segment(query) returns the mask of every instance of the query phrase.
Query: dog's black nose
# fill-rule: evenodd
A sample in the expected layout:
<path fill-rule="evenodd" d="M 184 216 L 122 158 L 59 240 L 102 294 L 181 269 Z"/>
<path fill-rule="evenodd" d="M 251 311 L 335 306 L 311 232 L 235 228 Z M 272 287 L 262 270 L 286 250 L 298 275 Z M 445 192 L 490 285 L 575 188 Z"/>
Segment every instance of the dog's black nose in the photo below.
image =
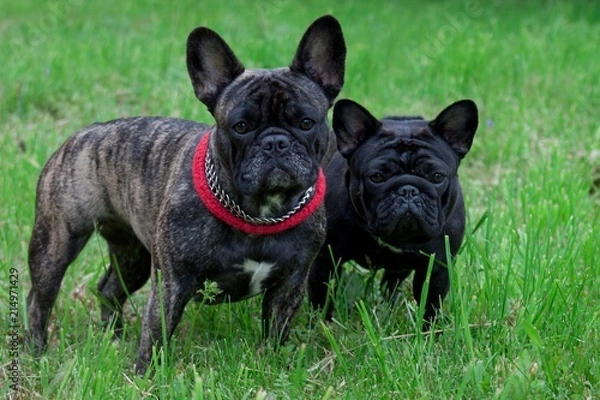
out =
<path fill-rule="evenodd" d="M 399 195 L 402 197 L 410 198 L 419 196 L 419 190 L 415 187 L 411 185 L 406 185 L 402 187 L 401 187 L 399 191 Z"/>
<path fill-rule="evenodd" d="M 289 139 L 287 136 L 280 134 L 273 134 L 269 135 L 262 140 L 262 149 L 266 152 L 272 154 L 279 154 L 283 153 L 288 150 L 291 144 Z"/>

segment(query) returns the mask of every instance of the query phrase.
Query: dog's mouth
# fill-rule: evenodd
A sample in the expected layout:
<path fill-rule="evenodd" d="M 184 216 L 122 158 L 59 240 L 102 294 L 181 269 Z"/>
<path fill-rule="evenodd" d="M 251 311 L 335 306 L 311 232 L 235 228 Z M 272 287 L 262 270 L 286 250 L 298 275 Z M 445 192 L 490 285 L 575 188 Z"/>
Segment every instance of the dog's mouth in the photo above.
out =
<path fill-rule="evenodd" d="M 377 236 L 392 244 L 420 244 L 428 241 L 440 234 L 441 226 L 438 205 L 431 199 L 429 199 L 425 196 L 410 196 L 394 194 L 379 203 L 375 210 L 372 227 L 373 233 Z"/>
<path fill-rule="evenodd" d="M 245 232 L 263 234 L 276 233 L 297 225 L 313 213 L 323 201 L 325 192 L 325 177 L 323 171 L 319 170 L 313 184 L 291 196 L 286 196 L 283 190 L 277 189 L 282 186 L 289 191 L 289 180 L 294 175 L 281 168 L 277 168 L 270 172 L 271 181 L 266 183 L 275 190 L 261 193 L 261 202 L 254 207 L 250 209 L 239 203 L 225 190 L 221 186 L 211 156 L 207 150 L 208 144 L 208 134 L 199 144 L 195 158 L 194 165 L 198 168 L 193 168 L 194 183 L 201 198 L 213 214 Z"/>
<path fill-rule="evenodd" d="M 426 242 L 435 237 L 438 231 L 434 225 L 420 218 L 418 218 L 413 214 L 409 212 L 399 217 L 398 222 L 392 232 L 391 236 L 399 238 L 405 242 L 418 244 Z"/>
<path fill-rule="evenodd" d="M 233 228 L 247 234 L 260 235 L 266 235 L 277 234 L 297 226 L 313 215 L 322 205 L 325 197 L 325 176 L 323 170 L 318 168 L 313 180 L 299 193 L 290 198 L 286 198 L 280 193 L 268 194 L 261 194 L 261 203 L 254 203 L 252 208 L 246 208 L 247 197 L 241 194 L 238 187 L 229 180 L 224 181 L 230 185 L 222 186 L 222 182 L 217 173 L 217 169 L 208 150 L 211 135 L 210 131 L 202 137 L 196 148 L 192 163 L 192 179 L 194 187 L 200 199 L 209 212 L 215 217 Z M 283 210 L 283 213 L 275 213 L 274 209 Z M 282 174 L 274 182 L 282 179 Z M 238 182 L 239 176 L 233 179 Z"/>
<path fill-rule="evenodd" d="M 248 158 L 241 164 L 240 173 L 236 178 L 238 190 L 253 203 L 261 202 L 261 197 L 277 195 L 293 201 L 294 197 L 299 195 L 316 182 L 318 168 L 315 167 L 311 159 L 300 154 L 294 153 L 274 157 L 268 157 L 261 154 Z"/>
<path fill-rule="evenodd" d="M 277 163 L 274 165 L 265 167 L 260 185 L 261 187 L 260 191 L 269 193 L 292 192 L 301 190 L 302 186 L 299 181 L 297 174 L 296 174 L 284 165 Z M 247 179 L 254 179 L 250 175 Z"/>
<path fill-rule="evenodd" d="M 300 181 L 299 177 L 287 168 L 280 166 L 274 166 L 273 168 L 265 170 L 262 180 L 254 187 L 259 189 L 248 194 L 247 198 L 248 202 L 245 206 L 251 209 L 258 208 L 260 216 L 272 216 L 279 215 L 294 207 L 301 202 L 307 191 L 311 191 L 314 186 L 314 179 L 312 185 L 307 185 Z"/>
<path fill-rule="evenodd" d="M 407 216 L 400 217 L 396 224 L 378 221 L 377 226 L 372 229 L 372 234 L 375 236 L 380 238 L 391 245 L 400 246 L 408 244 L 414 244 L 416 245 L 425 243 L 434 238 L 437 234 L 437 232 L 429 226 L 424 226 L 421 221 L 409 215 Z"/>

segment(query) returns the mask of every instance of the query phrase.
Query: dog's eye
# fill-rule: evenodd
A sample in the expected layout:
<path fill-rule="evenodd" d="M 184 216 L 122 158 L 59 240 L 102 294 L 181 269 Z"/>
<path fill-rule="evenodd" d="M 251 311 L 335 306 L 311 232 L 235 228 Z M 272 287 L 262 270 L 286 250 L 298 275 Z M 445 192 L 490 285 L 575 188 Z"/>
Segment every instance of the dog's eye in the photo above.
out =
<path fill-rule="evenodd" d="M 243 134 L 248 132 L 249 130 L 249 125 L 244 121 L 240 121 L 233 125 L 233 130 L 239 134 Z"/>
<path fill-rule="evenodd" d="M 431 175 L 430 180 L 431 182 L 436 184 L 440 183 L 444 181 L 445 177 L 442 173 L 436 172 Z"/>
<path fill-rule="evenodd" d="M 385 181 L 385 178 L 383 174 L 379 173 L 375 173 L 371 175 L 370 174 L 369 179 L 374 183 L 381 183 Z"/>
<path fill-rule="evenodd" d="M 300 123 L 299 128 L 306 131 L 309 130 L 315 125 L 315 121 L 311 119 L 307 118 L 303 118 Z"/>

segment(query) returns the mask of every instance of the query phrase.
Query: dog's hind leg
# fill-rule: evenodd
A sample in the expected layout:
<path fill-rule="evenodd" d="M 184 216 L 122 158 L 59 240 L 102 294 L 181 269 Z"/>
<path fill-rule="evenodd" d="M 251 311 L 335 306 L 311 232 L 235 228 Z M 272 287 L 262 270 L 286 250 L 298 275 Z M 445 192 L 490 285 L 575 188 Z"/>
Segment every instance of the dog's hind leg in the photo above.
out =
<path fill-rule="evenodd" d="M 149 280 L 151 268 L 151 257 L 149 252 L 132 233 L 125 237 L 116 238 L 106 235 L 111 265 L 98 284 L 97 288 L 101 303 L 101 313 L 103 323 L 108 326 L 114 321 L 114 331 L 116 336 L 120 336 L 123 327 L 121 315 L 123 305 L 129 296 L 142 287 Z M 102 227 L 99 231 L 104 235 Z"/>
<path fill-rule="evenodd" d="M 29 322 L 29 342 L 36 354 L 40 354 L 47 345 L 47 323 L 67 268 L 80 252 L 88 240 L 94 228 L 76 230 L 64 220 L 51 213 L 37 215 L 29 247 L 29 265 L 32 283 L 32 287 L 27 298 L 27 310 Z"/>

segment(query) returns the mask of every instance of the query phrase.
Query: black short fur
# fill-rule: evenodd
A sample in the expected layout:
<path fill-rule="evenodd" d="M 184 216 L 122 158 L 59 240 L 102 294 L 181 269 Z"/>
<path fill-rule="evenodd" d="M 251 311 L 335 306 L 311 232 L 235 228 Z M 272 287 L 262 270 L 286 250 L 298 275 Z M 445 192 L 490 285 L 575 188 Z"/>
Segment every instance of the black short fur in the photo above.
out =
<path fill-rule="evenodd" d="M 471 100 L 459 101 L 446 108 L 431 122 L 418 117 L 391 117 L 378 120 L 363 107 L 349 100 L 339 100 L 334 109 L 333 124 L 339 150 L 326 170 L 329 185 L 326 199 L 327 217 L 327 239 L 313 266 L 309 282 L 309 296 L 314 308 L 326 308 L 325 313 L 328 318 L 332 316 L 332 305 L 328 298 L 328 282 L 335 279 L 333 259 L 342 263 L 354 259 L 365 267 L 384 268 L 383 283 L 390 295 L 411 272 L 415 272 L 413 284 L 415 300 L 420 300 L 431 253 L 435 258 L 425 309 L 425 319 L 431 322 L 449 289 L 445 241 L 445 235 L 449 237 L 450 255 L 455 256 L 463 240 L 465 224 L 465 208 L 457 173 L 460 162 L 470 148 L 477 126 L 477 108 Z"/>

